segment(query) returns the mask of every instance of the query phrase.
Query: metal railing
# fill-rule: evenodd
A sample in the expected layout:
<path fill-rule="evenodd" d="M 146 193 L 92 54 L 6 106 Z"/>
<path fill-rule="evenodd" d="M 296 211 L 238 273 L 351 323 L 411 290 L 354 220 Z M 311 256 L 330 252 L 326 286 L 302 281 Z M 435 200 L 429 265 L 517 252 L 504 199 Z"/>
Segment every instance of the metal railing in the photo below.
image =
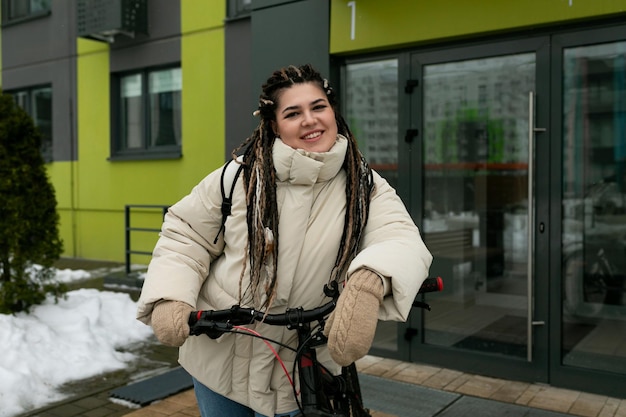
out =
<path fill-rule="evenodd" d="M 152 252 L 136 250 L 131 250 L 131 232 L 145 232 L 158 233 L 162 230 L 159 228 L 131 227 L 131 209 L 160 209 L 164 218 L 169 206 L 164 205 L 125 205 L 125 266 L 127 275 L 131 272 L 131 254 L 152 256 Z"/>

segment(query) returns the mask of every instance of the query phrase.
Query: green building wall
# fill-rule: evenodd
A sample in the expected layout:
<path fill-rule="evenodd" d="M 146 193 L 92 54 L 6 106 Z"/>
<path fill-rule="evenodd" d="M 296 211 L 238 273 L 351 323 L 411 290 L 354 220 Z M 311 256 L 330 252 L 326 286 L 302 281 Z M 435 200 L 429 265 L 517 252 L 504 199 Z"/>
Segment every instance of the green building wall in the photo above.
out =
<path fill-rule="evenodd" d="M 84 39 L 77 39 L 77 109 L 76 120 L 78 144 L 75 161 L 49 163 L 49 174 L 57 192 L 58 210 L 61 218 L 60 231 L 66 249 L 62 256 L 123 262 L 125 258 L 125 205 L 171 205 L 188 193 L 197 182 L 224 162 L 224 32 L 225 2 L 181 1 L 181 63 L 183 83 L 182 100 L 182 158 L 172 160 L 110 161 L 110 80 L 108 44 Z M 133 210 L 132 227 L 147 228 L 159 228 L 162 218 L 161 210 Z M 132 250 L 151 251 L 158 237 L 157 233 L 132 232 Z M 131 263 L 147 264 L 150 257 L 142 255 L 133 255 Z"/>
<path fill-rule="evenodd" d="M 626 3 L 622 0 L 482 0 L 478 1 L 458 0 L 425 1 L 403 0 L 393 0 L 384 2 L 377 0 L 356 0 L 354 1 L 331 1 L 330 44 L 330 54 L 339 54 L 382 50 L 395 46 L 424 44 L 474 36 L 501 33 L 522 29 L 537 28 L 550 25 L 579 22 L 585 20 L 606 18 L 626 13 Z"/>

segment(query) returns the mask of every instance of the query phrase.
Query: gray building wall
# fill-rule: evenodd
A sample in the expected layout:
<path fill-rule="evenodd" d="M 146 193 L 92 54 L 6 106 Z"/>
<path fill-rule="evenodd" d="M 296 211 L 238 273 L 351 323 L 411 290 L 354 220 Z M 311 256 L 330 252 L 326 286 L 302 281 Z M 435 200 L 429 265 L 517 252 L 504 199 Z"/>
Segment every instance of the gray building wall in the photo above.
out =
<path fill-rule="evenodd" d="M 330 78 L 329 33 L 330 0 L 253 0 L 250 18 L 226 22 L 226 158 L 230 158 L 230 151 L 250 135 L 259 121 L 250 115 L 257 107 L 262 84 L 267 80 L 273 71 L 287 65 L 311 64 L 325 76 Z"/>
<path fill-rule="evenodd" d="M 77 156 L 76 117 L 76 49 L 77 24 L 76 1 L 52 0 L 50 14 L 37 18 L 12 24 L 2 24 L 2 88 L 6 91 L 48 85 L 52 86 L 52 161 L 66 161 L 75 160 Z M 111 46 L 110 72 L 118 72 L 180 62 L 181 58 L 180 37 L 180 5 L 179 1 L 163 0 L 151 0 L 148 4 L 148 34 L 138 34 L 133 38 L 118 35 Z"/>
<path fill-rule="evenodd" d="M 227 161 L 230 157 L 231 152 L 251 134 L 258 121 L 252 114 L 256 105 L 252 97 L 254 89 L 251 80 L 252 66 L 251 43 L 251 20 L 250 17 L 226 22 L 225 28 L 225 63 L 226 67 L 225 76 L 225 112 L 226 116 L 225 123 L 226 138 L 225 143 L 225 157 Z"/>
<path fill-rule="evenodd" d="M 261 86 L 274 70 L 287 65 L 294 65 L 311 64 L 324 75 L 328 76 L 330 70 L 329 47 L 329 31 L 330 7 L 329 0 L 300 0 L 296 1 L 280 0 L 257 0 L 252 2 L 253 7 L 251 23 L 252 41 L 252 63 L 254 71 L 252 75 L 253 97 L 257 104 Z"/>
<path fill-rule="evenodd" d="M 7 91 L 45 85 L 52 85 L 52 139 L 53 143 L 52 156 L 53 161 L 66 161 L 76 159 L 76 128 L 74 116 L 76 112 L 75 94 L 76 42 L 75 9 L 74 2 L 58 0 L 51 2 L 51 14 L 15 24 L 2 24 L 2 89 Z M 30 45 L 26 49 L 23 45 Z"/>
<path fill-rule="evenodd" d="M 137 33 L 134 38 L 121 35 L 117 37 L 110 47 L 110 69 L 111 73 L 176 63 L 181 61 L 181 44 L 180 40 L 181 30 L 180 2 L 169 0 L 149 0 L 147 10 L 147 34 Z"/>

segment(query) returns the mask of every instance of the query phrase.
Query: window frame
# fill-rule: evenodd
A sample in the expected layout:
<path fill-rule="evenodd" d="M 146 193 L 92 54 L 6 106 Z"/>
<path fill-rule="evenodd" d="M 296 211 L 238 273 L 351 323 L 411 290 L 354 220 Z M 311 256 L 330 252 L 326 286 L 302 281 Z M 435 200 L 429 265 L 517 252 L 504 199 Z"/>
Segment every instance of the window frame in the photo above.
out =
<path fill-rule="evenodd" d="M 110 155 L 109 160 L 114 161 L 137 160 L 176 159 L 182 157 L 182 125 L 180 129 L 180 144 L 156 146 L 151 144 L 151 122 L 149 82 L 151 74 L 167 70 L 182 70 L 180 63 L 159 66 L 155 66 L 114 73 L 111 77 L 111 124 Z M 141 80 L 140 122 L 141 148 L 129 148 L 124 145 L 125 140 L 123 118 L 122 79 L 135 75 L 139 75 Z M 182 121 L 182 102 L 179 116 Z M 182 96 L 182 83 L 179 92 Z"/>
<path fill-rule="evenodd" d="M 252 10 L 252 0 L 226 0 L 227 14 L 227 20 L 233 20 L 250 17 Z"/>
<path fill-rule="evenodd" d="M 12 96 L 17 105 L 26 111 L 41 135 L 41 141 L 40 150 L 45 162 L 51 162 L 53 159 L 54 135 L 53 102 L 53 91 L 52 84 L 41 84 L 32 86 L 12 89 L 5 92 Z M 50 94 L 50 108 L 49 121 L 50 119 L 49 135 L 46 135 L 41 129 L 40 125 L 35 117 L 35 109 L 33 109 L 34 92 L 45 89 L 49 90 Z M 25 107 L 17 97 L 18 95 L 25 97 Z"/>
<path fill-rule="evenodd" d="M 2 26 L 6 27 L 15 24 L 17 24 L 49 16 L 52 12 L 52 0 L 47 0 L 47 5 L 44 10 L 32 12 L 32 0 L 5 0 L 1 2 Z M 20 1 L 27 5 L 29 11 L 26 15 L 10 18 L 12 8 L 11 1 Z"/>

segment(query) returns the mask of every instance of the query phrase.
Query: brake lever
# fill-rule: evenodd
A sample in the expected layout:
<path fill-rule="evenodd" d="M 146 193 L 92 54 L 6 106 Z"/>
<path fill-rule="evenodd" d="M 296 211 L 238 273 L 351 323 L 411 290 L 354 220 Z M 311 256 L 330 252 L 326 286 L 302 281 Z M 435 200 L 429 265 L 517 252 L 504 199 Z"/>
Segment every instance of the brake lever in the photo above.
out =
<path fill-rule="evenodd" d="M 198 336 L 204 334 L 205 334 L 212 339 L 216 339 L 220 337 L 225 333 L 232 331 L 233 327 L 231 323 L 217 322 L 214 321 L 200 320 L 190 327 L 190 335 Z"/>
<path fill-rule="evenodd" d="M 332 298 L 336 300 L 337 299 L 339 295 L 338 284 L 336 281 L 331 281 L 331 282 L 324 286 L 324 293 L 327 297 Z"/>

